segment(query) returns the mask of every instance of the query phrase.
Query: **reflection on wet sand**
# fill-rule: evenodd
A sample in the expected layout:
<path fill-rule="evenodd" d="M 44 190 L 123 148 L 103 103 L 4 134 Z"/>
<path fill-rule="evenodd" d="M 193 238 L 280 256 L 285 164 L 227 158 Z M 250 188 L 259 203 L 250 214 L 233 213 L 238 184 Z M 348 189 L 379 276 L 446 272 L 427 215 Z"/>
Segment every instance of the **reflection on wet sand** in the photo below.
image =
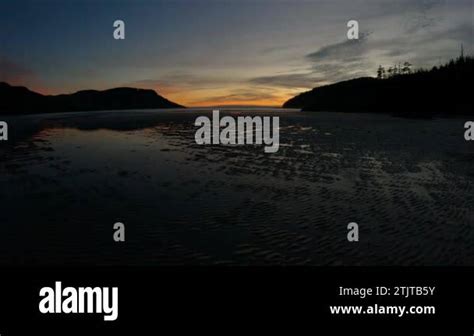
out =
<path fill-rule="evenodd" d="M 11 140 L 1 145 L 0 198 L 4 210 L 0 214 L 0 257 L 2 263 L 47 263 L 142 264 L 149 265 L 190 264 L 433 265 L 474 265 L 473 224 L 474 150 L 463 139 L 463 119 L 413 120 L 366 114 L 309 113 L 281 110 L 244 111 L 250 114 L 280 115 L 280 148 L 276 154 L 266 154 L 257 146 L 198 146 L 194 141 L 194 118 L 210 111 L 182 110 L 53 114 L 8 118 Z M 112 239 L 112 226 L 117 220 L 126 224 L 127 243 L 116 245 Z M 348 222 L 357 222 L 360 227 L 360 243 L 347 243 L 346 236 Z M 229 115 L 243 112 L 226 110 Z"/>

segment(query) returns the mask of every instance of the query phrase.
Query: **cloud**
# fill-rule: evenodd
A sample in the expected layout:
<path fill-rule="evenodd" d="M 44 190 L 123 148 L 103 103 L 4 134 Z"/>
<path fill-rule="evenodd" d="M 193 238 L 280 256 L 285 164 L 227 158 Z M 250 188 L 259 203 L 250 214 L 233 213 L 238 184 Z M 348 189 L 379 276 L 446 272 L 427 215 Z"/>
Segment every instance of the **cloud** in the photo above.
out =
<path fill-rule="evenodd" d="M 363 32 L 359 34 L 359 39 L 349 40 L 326 45 L 313 52 L 306 55 L 306 59 L 311 62 L 311 76 L 319 78 L 321 83 L 330 83 L 345 80 L 359 76 L 366 76 L 370 74 L 366 71 L 372 67 L 371 61 L 367 58 L 367 54 L 371 51 L 369 36 L 373 33 L 369 32 Z"/>
<path fill-rule="evenodd" d="M 368 32 L 359 34 L 359 39 L 348 40 L 341 42 L 324 46 L 316 51 L 305 56 L 309 59 L 314 62 L 318 62 L 330 58 L 336 59 L 347 58 L 354 55 L 359 55 L 364 52 L 367 48 L 367 44 L 368 36 L 372 33 Z"/>
<path fill-rule="evenodd" d="M 309 88 L 313 87 L 317 84 L 325 83 L 325 79 L 315 78 L 311 72 L 310 73 L 290 74 L 285 74 L 270 76 L 265 76 L 253 78 L 249 80 L 250 83 L 259 85 L 268 86 L 272 86 L 288 88 Z"/>
<path fill-rule="evenodd" d="M 243 92 L 226 95 L 210 97 L 205 100 L 219 101 L 221 102 L 236 101 L 247 102 L 245 101 L 264 100 L 273 99 L 277 97 L 271 94 L 266 94 L 258 93 L 251 91 L 253 92 Z"/>
<path fill-rule="evenodd" d="M 297 46 L 293 44 L 292 45 L 288 44 L 284 45 L 279 45 L 265 48 L 261 50 L 261 54 L 266 55 L 266 54 L 277 53 L 285 52 L 290 51 Z"/>
<path fill-rule="evenodd" d="M 432 37 L 435 39 L 448 39 L 460 41 L 471 44 L 472 45 L 474 29 L 474 26 L 471 21 L 470 25 L 469 23 L 463 23 L 457 26 L 442 32 Z"/>
<path fill-rule="evenodd" d="M 438 63 L 444 62 L 458 55 L 460 44 L 464 43 L 465 52 L 472 50 L 473 24 L 460 22 L 457 26 L 437 27 L 432 26 L 428 29 L 422 30 L 422 24 L 416 29 L 421 28 L 416 32 L 400 34 L 395 33 L 387 35 L 364 33 L 359 40 L 349 40 L 323 46 L 317 50 L 306 55 L 306 59 L 312 63 L 312 71 L 298 76 L 305 78 L 323 78 L 330 82 L 336 82 L 362 76 L 372 76 L 378 64 L 389 66 L 406 60 L 411 62 L 417 67 L 430 67 Z M 440 4 L 439 0 L 425 3 L 426 9 L 430 9 Z"/>
<path fill-rule="evenodd" d="M 248 80 L 248 84 L 262 87 L 271 88 L 294 89 L 307 89 L 328 84 L 353 77 L 359 75 L 368 75 L 360 70 L 363 65 L 363 56 L 367 49 L 367 41 L 370 34 L 368 31 L 360 34 L 359 40 L 348 40 L 341 42 L 326 45 L 313 52 L 304 55 L 303 60 L 309 64 L 303 69 L 299 69 L 299 73 L 293 73 L 289 72 L 275 75 L 263 76 L 255 77 Z"/>
<path fill-rule="evenodd" d="M 420 1 L 414 1 L 412 4 L 413 10 L 407 13 L 405 17 L 404 29 L 406 34 L 413 34 L 431 28 L 435 27 L 441 20 L 439 16 L 433 13 L 434 9 L 435 9 L 444 3 L 444 0 L 424 0 Z"/>
<path fill-rule="evenodd" d="M 245 79 L 215 76 L 202 75 L 187 73 L 183 71 L 170 73 L 163 75 L 158 79 L 146 79 L 134 81 L 124 84 L 128 86 L 147 88 L 153 89 L 168 98 L 188 106 L 200 106 L 223 105 L 229 104 L 236 105 L 244 104 L 257 105 L 274 105 L 282 100 L 281 93 L 276 89 L 261 87 L 254 85 Z"/>
<path fill-rule="evenodd" d="M 421 14 L 417 14 L 413 15 L 408 18 L 407 19 L 405 23 L 405 31 L 407 34 L 411 34 L 416 33 L 420 31 L 425 30 L 429 28 L 433 28 L 437 23 L 438 19 L 434 17 L 429 17 L 425 13 Z"/>
<path fill-rule="evenodd" d="M 143 79 L 130 82 L 130 84 L 134 85 L 150 87 L 179 87 L 185 90 L 200 90 L 217 89 L 230 84 L 235 84 L 238 80 L 238 78 L 231 79 L 227 77 L 210 76 L 206 75 L 200 75 L 184 72 L 174 72 L 162 75 L 155 79 Z"/>
<path fill-rule="evenodd" d="M 196 97 L 207 95 L 210 92 L 221 91 L 225 88 L 233 85 L 237 82 L 238 84 L 238 79 L 232 80 L 229 78 L 223 78 L 218 76 L 200 75 L 190 73 L 183 71 L 172 72 L 158 76 L 155 79 L 151 78 L 138 80 L 122 83 L 122 86 L 129 86 L 143 88 L 152 89 L 161 95 L 185 105 L 194 105 Z"/>
<path fill-rule="evenodd" d="M 377 6 L 373 12 L 373 15 L 375 15 L 380 19 L 382 19 L 391 16 L 405 16 L 413 14 L 417 15 L 422 14 L 426 15 L 430 12 L 444 4 L 446 0 L 400 0 L 396 1 L 390 0 L 383 1 L 377 1 L 370 4 Z"/>
<path fill-rule="evenodd" d="M 278 75 L 268 76 L 264 76 L 253 78 L 249 81 L 252 84 L 275 87 L 292 88 L 311 88 L 351 78 L 357 75 L 367 76 L 365 70 L 367 63 L 364 56 L 369 49 L 368 43 L 371 32 L 361 32 L 358 39 L 344 41 L 326 45 L 313 52 L 305 55 L 305 59 L 310 62 L 306 72 L 298 73 L 289 73 Z"/>
<path fill-rule="evenodd" d="M 207 97 L 202 99 L 198 99 L 191 102 L 194 105 L 198 104 L 207 105 L 230 104 L 265 104 L 269 105 L 269 102 L 275 102 L 281 100 L 281 96 L 280 96 L 271 90 L 261 88 L 257 88 L 253 88 L 245 89 L 236 89 L 232 90 L 232 93 L 212 96 Z"/>

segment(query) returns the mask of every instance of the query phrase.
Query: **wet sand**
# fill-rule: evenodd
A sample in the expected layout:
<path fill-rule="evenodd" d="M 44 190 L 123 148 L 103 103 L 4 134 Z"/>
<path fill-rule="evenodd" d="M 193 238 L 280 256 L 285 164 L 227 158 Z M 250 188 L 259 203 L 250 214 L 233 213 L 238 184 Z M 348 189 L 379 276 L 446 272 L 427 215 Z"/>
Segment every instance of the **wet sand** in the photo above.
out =
<path fill-rule="evenodd" d="M 474 265 L 474 147 L 463 139 L 464 119 L 413 120 L 373 114 L 318 113 L 271 109 L 249 110 L 224 110 L 220 114 L 280 115 L 280 150 L 274 154 L 265 154 L 262 146 L 200 146 L 194 143 L 194 118 L 212 111 L 193 110 L 106 112 L 31 115 L 22 117 L 3 117 L 9 124 L 10 141 L 0 144 L 0 203 L 0 263 L 7 264 L 198 265 L 205 264 L 264 265 Z M 118 244 L 112 241 L 113 225 L 117 220 L 126 224 L 126 242 Z M 360 229 L 360 242 L 350 244 L 346 238 L 348 222 L 358 222 Z"/>

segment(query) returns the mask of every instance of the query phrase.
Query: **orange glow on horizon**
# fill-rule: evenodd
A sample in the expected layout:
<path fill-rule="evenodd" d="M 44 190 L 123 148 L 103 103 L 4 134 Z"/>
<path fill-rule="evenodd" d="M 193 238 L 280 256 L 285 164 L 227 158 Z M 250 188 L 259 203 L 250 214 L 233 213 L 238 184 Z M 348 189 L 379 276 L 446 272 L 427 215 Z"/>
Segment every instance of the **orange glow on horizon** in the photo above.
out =
<path fill-rule="evenodd" d="M 280 107 L 285 100 L 282 100 L 282 102 L 274 100 L 268 100 L 263 99 L 259 100 L 226 100 L 225 102 L 218 100 L 203 100 L 198 103 L 191 103 L 185 104 L 187 103 L 181 104 L 188 107 L 201 107 L 224 106 L 255 106 L 276 107 Z"/>
<path fill-rule="evenodd" d="M 228 87 L 217 89 L 204 89 L 174 86 L 174 85 L 156 87 L 152 85 L 136 85 L 130 83 L 125 85 L 100 85 L 96 88 L 91 88 L 98 90 L 105 90 L 109 88 L 124 87 L 133 87 L 153 90 L 161 96 L 171 101 L 186 107 L 201 107 L 224 106 L 252 106 L 281 107 L 283 103 L 302 91 L 289 89 L 273 88 L 266 88 L 263 94 L 259 96 L 259 88 L 235 87 Z M 38 85 L 31 85 L 28 89 L 44 95 L 70 94 L 84 89 L 74 88 L 65 88 L 49 87 Z M 25 86 L 15 82 L 13 85 Z M 249 96 L 248 92 L 252 93 Z"/>
<path fill-rule="evenodd" d="M 222 106 L 255 106 L 280 107 L 289 99 L 301 91 L 288 90 L 275 88 L 271 90 L 271 94 L 263 94 L 260 98 L 257 92 L 253 97 L 246 97 L 246 94 L 238 95 L 241 90 L 252 91 L 252 88 L 228 88 L 208 90 L 186 90 L 186 88 L 179 89 L 175 87 L 165 87 L 155 88 L 149 87 L 167 99 L 187 107 L 199 107 Z"/>

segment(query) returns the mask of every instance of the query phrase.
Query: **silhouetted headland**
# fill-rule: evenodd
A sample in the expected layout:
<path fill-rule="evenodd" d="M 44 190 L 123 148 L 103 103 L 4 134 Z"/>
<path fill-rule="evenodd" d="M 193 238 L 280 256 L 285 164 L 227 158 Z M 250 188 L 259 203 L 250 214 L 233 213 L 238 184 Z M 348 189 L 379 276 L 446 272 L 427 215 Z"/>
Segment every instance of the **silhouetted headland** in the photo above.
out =
<path fill-rule="evenodd" d="M 440 67 L 434 67 L 430 70 L 419 70 L 412 72 L 409 63 L 405 62 L 403 66 L 390 67 L 387 72 L 381 65 L 377 72 L 377 78 L 368 77 L 358 78 L 329 85 L 318 87 L 298 95 L 284 103 L 283 108 L 300 108 L 304 111 L 372 112 L 386 112 L 409 117 L 429 117 L 435 115 L 473 115 L 471 85 L 474 78 L 473 73 L 474 58 L 461 56 Z"/>
<path fill-rule="evenodd" d="M 31 91 L 25 87 L 13 86 L 0 81 L 0 114 L 14 114 L 21 113 L 23 114 L 36 113 L 82 111 L 113 110 L 136 109 L 169 108 L 177 108 L 184 107 L 157 94 L 154 90 L 131 88 L 116 88 L 102 91 L 90 90 L 79 91 L 72 94 L 50 95 L 44 95 Z"/>

